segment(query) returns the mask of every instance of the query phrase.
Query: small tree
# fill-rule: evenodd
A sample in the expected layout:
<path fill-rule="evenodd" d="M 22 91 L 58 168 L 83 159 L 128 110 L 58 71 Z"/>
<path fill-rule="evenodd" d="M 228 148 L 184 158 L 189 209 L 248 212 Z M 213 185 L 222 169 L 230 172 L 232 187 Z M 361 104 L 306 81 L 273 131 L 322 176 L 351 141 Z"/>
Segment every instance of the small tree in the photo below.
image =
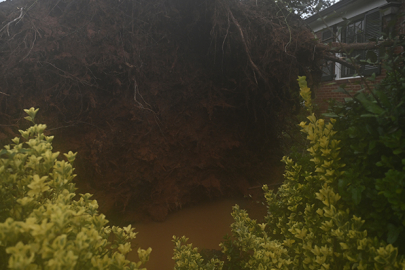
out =
<path fill-rule="evenodd" d="M 76 154 L 71 152 L 64 154 L 66 160 L 58 160 L 59 152 L 52 152 L 52 144 L 53 136 L 44 136 L 46 125 L 38 125 L 33 122 L 38 109 L 32 108 L 24 111 L 29 115 L 25 118 L 35 124 L 26 130 L 20 130 L 22 138 L 13 138 L 13 144 L 4 146 L 0 153 L 0 269 L 140 269 L 141 265 L 148 260 L 151 249 L 146 250 L 138 249 L 140 261 L 136 263 L 126 260 L 125 256 L 131 249 L 130 240 L 135 238 L 136 234 L 130 225 L 124 228 L 105 226 L 108 222 L 103 214 L 97 212 L 98 205 L 96 200 L 91 200 L 91 194 L 80 194 L 80 200 L 74 200 L 75 195 L 75 188 L 72 181 L 74 177 L 72 164 L 75 159 Z M 107 240 L 111 235 L 114 239 L 112 243 Z"/>

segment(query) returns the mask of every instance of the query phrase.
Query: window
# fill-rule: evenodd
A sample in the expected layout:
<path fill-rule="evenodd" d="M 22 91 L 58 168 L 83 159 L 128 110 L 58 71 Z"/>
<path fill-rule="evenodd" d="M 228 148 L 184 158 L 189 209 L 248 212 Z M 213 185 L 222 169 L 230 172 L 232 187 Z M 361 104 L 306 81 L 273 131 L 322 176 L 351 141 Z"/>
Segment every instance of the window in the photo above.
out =
<path fill-rule="evenodd" d="M 321 80 L 324 81 L 333 80 L 335 76 L 335 67 L 334 69 L 335 63 L 332 61 L 327 61 L 325 60 L 322 67 L 322 76 Z M 322 34 L 322 43 L 329 43 L 334 41 L 334 37 L 331 29 L 327 29 L 329 30 L 325 30 Z"/>
<path fill-rule="evenodd" d="M 376 40 L 381 34 L 381 28 L 382 22 L 380 10 L 375 10 L 359 16 L 348 22 L 335 26 L 333 31 L 338 38 L 344 43 L 350 44 L 353 43 L 363 43 Z M 325 61 L 325 62 L 322 68 L 323 75 L 322 76 L 322 81 L 332 80 L 335 78 L 349 78 L 359 73 L 366 76 L 375 73 L 377 76 L 380 72 L 380 66 L 361 63 L 361 60 L 371 59 L 378 55 L 378 50 L 354 50 L 337 56 L 348 59 L 353 57 L 361 69 L 357 71 L 353 68 L 337 63 L 336 64 L 330 61 Z M 322 34 L 322 43 L 328 43 L 333 41 L 333 34 L 331 30 L 325 30 Z M 339 33 L 336 29 L 340 29 Z"/>
<path fill-rule="evenodd" d="M 378 39 L 381 34 L 381 20 L 380 11 L 376 10 L 365 14 L 365 16 L 359 20 L 351 22 L 343 27 L 342 28 L 341 36 L 342 42 L 350 44 L 351 43 L 362 43 L 367 42 Z M 363 60 L 369 59 L 372 55 L 378 56 L 378 50 L 355 50 L 344 56 L 348 58 L 355 58 L 357 63 L 360 64 L 362 59 Z M 373 73 L 380 74 L 380 65 L 366 65 L 362 64 L 360 70 L 360 74 L 365 75 L 372 75 Z M 347 67 L 342 65 L 340 77 L 343 78 L 347 77 L 351 77 L 357 73 L 355 69 Z"/>
<path fill-rule="evenodd" d="M 342 42 L 347 44 L 356 43 L 364 43 L 364 21 L 360 20 L 353 23 L 348 24 L 347 26 L 342 28 L 341 37 Z M 347 59 L 351 58 L 355 58 L 357 63 L 360 60 L 364 60 L 364 50 L 354 50 L 347 54 L 342 55 Z M 355 68 L 351 68 L 341 65 L 341 72 L 340 77 L 352 77 L 356 72 Z"/>

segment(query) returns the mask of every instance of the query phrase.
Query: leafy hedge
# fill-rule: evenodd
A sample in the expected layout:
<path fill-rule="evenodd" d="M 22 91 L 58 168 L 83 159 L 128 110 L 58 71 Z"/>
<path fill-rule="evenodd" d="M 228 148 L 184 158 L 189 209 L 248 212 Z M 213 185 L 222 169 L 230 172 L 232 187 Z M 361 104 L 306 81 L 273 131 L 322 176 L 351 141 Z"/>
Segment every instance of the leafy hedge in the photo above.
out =
<path fill-rule="evenodd" d="M 80 194 L 80 200 L 72 199 L 76 196 L 74 185 L 71 181 L 74 177 L 72 164 L 76 154 L 71 152 L 64 154 L 67 161 L 58 159 L 59 152 L 52 152 L 52 142 L 53 136 L 44 136 L 45 125 L 36 125 L 33 121 L 38 110 L 24 110 L 29 114 L 26 119 L 32 121 L 34 125 L 24 131 L 20 131 L 22 138 L 14 138 L 12 145 L 7 145 L 0 152 L 0 269 L 138 269 L 148 260 L 151 249 L 146 250 L 138 249 L 140 261 L 136 263 L 126 260 L 125 256 L 131 249 L 130 239 L 134 239 L 136 235 L 130 225 L 124 228 L 104 226 L 108 223 L 103 214 L 98 214 L 98 205 L 96 201 L 90 199 L 90 194 Z M 114 239 L 112 243 L 108 242 L 110 235 Z"/>

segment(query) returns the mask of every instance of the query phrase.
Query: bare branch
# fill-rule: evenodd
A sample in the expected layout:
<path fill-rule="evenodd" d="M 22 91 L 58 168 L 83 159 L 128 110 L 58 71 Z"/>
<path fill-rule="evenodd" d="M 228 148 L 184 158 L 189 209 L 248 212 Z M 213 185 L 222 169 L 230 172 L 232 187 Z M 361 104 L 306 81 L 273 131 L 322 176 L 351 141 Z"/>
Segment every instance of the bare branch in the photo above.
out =
<path fill-rule="evenodd" d="M 267 81 L 257 66 L 253 61 L 251 58 L 250 52 L 244 36 L 243 31 L 241 27 L 238 22 L 233 15 L 232 11 L 230 10 L 229 9 L 229 13 L 233 22 L 237 27 L 240 33 L 241 38 L 245 48 L 249 61 L 251 65 L 256 71 L 260 76 L 260 77 L 266 81 Z"/>
<path fill-rule="evenodd" d="M 357 70 L 358 68 L 359 70 L 360 66 L 356 65 L 353 64 L 340 57 L 337 57 L 331 54 L 327 54 L 329 55 L 325 55 L 324 58 L 325 60 L 329 60 L 332 61 L 337 62 L 343 65 Z"/>
<path fill-rule="evenodd" d="M 10 35 L 8 30 L 11 23 L 12 23 L 18 20 L 23 18 L 23 8 L 21 8 L 20 11 L 20 13 L 19 17 L 16 18 L 8 23 L 2 28 L 0 30 L 0 34 L 6 27 L 7 29 L 8 36 Z"/>
<path fill-rule="evenodd" d="M 18 62 L 21 62 L 27 58 L 31 52 L 35 44 L 36 38 L 37 36 L 36 35 L 37 31 L 34 30 L 34 41 L 33 39 L 29 52 Z"/>
<path fill-rule="evenodd" d="M 11 96 L 9 94 L 2 92 L 0 92 L 0 94 L 6 95 L 7 96 Z"/>
<path fill-rule="evenodd" d="M 92 84 L 89 82 L 83 79 L 78 78 L 78 77 L 63 70 L 59 68 L 53 64 L 49 62 L 46 61 L 42 62 L 48 64 L 57 70 L 63 73 L 63 74 L 56 72 L 55 73 L 64 78 L 70 79 L 74 81 L 78 82 L 84 85 L 92 86 L 92 87 L 97 85 Z"/>
<path fill-rule="evenodd" d="M 332 53 L 338 53 L 347 52 L 351 50 L 362 50 L 377 49 L 381 47 L 388 47 L 393 45 L 395 41 L 389 40 L 384 40 L 386 41 L 379 42 L 357 43 L 348 44 L 346 43 L 341 43 L 333 42 L 328 44 L 324 44 L 320 43 L 316 45 L 316 49 L 320 50 L 324 50 L 329 52 Z"/>

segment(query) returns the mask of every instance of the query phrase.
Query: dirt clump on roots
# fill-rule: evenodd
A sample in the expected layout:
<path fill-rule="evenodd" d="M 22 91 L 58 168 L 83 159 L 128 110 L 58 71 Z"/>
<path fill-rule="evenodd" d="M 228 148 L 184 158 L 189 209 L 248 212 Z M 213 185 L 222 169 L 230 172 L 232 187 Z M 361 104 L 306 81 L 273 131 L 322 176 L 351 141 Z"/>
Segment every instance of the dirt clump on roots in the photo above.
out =
<path fill-rule="evenodd" d="M 76 181 L 81 192 L 89 191 L 95 194 L 103 212 L 122 215 L 126 212 L 138 213 L 133 219 L 149 216 L 156 220 L 164 220 L 168 213 L 187 205 L 211 198 L 230 196 L 247 192 L 248 188 L 266 182 L 279 181 L 272 170 L 280 159 L 279 136 L 285 117 L 294 112 L 298 105 L 297 75 L 306 75 L 311 83 L 319 79 L 319 56 L 314 53 L 315 39 L 302 20 L 271 1 L 209 0 L 15 0 L 0 3 L 0 138 L 5 144 L 25 126 L 23 108 L 39 107 L 38 122 L 47 124 L 49 134 L 55 135 L 54 148 L 60 151 L 79 151 L 75 164 L 77 176 Z"/>

